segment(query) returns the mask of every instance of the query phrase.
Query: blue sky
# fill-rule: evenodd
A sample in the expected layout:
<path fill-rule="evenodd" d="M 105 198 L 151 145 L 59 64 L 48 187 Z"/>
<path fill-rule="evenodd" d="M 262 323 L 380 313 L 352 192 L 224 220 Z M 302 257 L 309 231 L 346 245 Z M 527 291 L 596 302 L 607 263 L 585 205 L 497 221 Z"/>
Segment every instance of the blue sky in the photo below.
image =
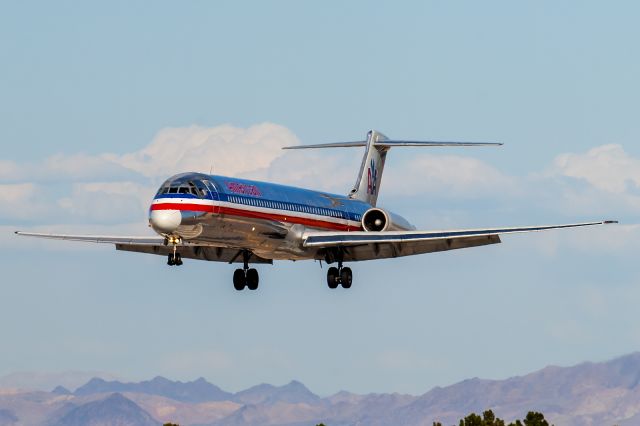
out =
<path fill-rule="evenodd" d="M 153 2 L 124 2 L 100 5 L 81 2 L 4 2 L 0 16 L 0 231 L 8 243 L 0 249 L 3 278 L 0 282 L 0 375 L 18 371 L 100 370 L 134 380 L 162 374 L 180 380 L 203 376 L 231 391 L 264 381 L 282 385 L 295 377 L 323 395 L 340 390 L 418 392 L 473 376 L 501 378 L 553 364 L 600 360 L 639 349 L 640 333 L 635 316 L 640 290 L 636 259 L 640 205 L 640 123 L 637 119 L 640 67 L 636 2 L 405 2 Z M 278 149 L 288 143 L 314 143 L 360 139 L 372 127 L 396 138 L 501 141 L 505 147 L 457 150 L 393 150 L 385 171 L 380 202 L 424 229 L 548 223 L 613 218 L 623 221 L 619 227 L 506 237 L 499 246 L 353 265 L 356 282 L 350 291 L 329 291 L 317 263 L 280 263 L 260 268 L 262 283 L 258 293 L 235 293 L 230 282 L 233 267 L 222 264 L 187 262 L 182 269 L 167 268 L 163 258 L 115 252 L 112 248 L 16 239 L 14 229 L 142 234 L 148 232 L 145 217 L 150 195 L 166 176 L 181 170 L 214 171 L 346 193 L 355 178 L 361 153 L 354 150 L 284 154 Z"/>

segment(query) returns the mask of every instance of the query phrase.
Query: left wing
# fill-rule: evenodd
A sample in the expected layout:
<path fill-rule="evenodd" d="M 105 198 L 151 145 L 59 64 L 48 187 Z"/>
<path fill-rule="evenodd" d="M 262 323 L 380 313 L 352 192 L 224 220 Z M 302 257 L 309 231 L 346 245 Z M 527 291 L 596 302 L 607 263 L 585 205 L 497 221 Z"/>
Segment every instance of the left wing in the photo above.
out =
<path fill-rule="evenodd" d="M 305 247 L 314 247 L 319 249 L 341 247 L 344 253 L 344 260 L 366 260 L 379 258 L 396 257 L 500 243 L 499 235 L 504 234 L 532 232 L 554 229 L 590 226 L 617 223 L 616 221 L 600 221 L 574 224 L 479 229 L 459 230 L 426 231 L 354 232 L 314 232 L 305 234 L 303 243 Z"/>

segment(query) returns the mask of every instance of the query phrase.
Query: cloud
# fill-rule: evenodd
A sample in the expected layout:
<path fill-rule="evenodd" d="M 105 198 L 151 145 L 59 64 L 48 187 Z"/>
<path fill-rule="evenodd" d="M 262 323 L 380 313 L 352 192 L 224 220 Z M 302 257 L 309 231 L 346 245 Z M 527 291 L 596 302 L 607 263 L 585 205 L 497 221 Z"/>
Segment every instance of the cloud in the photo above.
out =
<path fill-rule="evenodd" d="M 15 183 L 27 180 L 42 184 L 64 183 L 77 181 L 98 179 L 111 181 L 135 177 L 137 173 L 109 160 L 106 155 L 94 156 L 83 154 L 66 155 L 62 154 L 57 154 L 37 163 L 17 163 L 9 161 L 0 161 L 0 183 Z"/>
<path fill-rule="evenodd" d="M 238 176 L 260 172 L 265 173 L 273 161 L 286 153 L 280 149 L 288 145 L 296 145 L 300 142 L 290 130 L 282 126 L 270 123 L 261 123 L 245 129 L 226 125 L 211 127 L 194 126 L 179 128 L 167 128 L 160 130 L 148 145 L 139 150 L 124 154 L 106 153 L 92 156 L 80 153 L 70 155 L 57 154 L 41 162 L 20 164 L 9 161 L 0 161 L 0 183 L 14 183 L 28 179 L 34 182 L 71 181 L 108 181 L 138 178 L 165 178 L 173 174 L 189 171 L 208 173 L 213 168 L 213 173 Z"/>
<path fill-rule="evenodd" d="M 124 222 L 132 220 L 139 220 L 144 221 L 148 207 L 153 197 L 156 188 L 148 185 L 143 185 L 133 182 L 98 182 L 74 184 L 72 194 L 57 201 L 58 209 L 70 215 L 101 223 L 109 222 Z"/>
<path fill-rule="evenodd" d="M 21 183 L 19 184 L 4 184 L 0 185 L 0 218 L 9 219 L 18 219 L 35 217 L 41 215 L 43 205 L 35 200 L 38 189 L 36 185 L 32 183 Z"/>
<path fill-rule="evenodd" d="M 126 168 L 137 172 L 146 177 L 162 177 L 186 171 L 209 173 L 210 169 L 216 174 L 240 176 L 267 170 L 275 158 L 283 155 L 282 146 L 300 144 L 294 134 L 283 126 L 269 123 L 264 123 L 244 129 L 226 125 L 209 128 L 197 126 L 185 128 L 167 128 L 160 131 L 149 145 L 139 151 L 122 155 L 104 155 L 107 159 Z"/>
<path fill-rule="evenodd" d="M 609 144 L 596 147 L 583 154 L 568 153 L 559 155 L 555 158 L 553 172 L 559 175 L 585 180 L 592 186 L 597 189 L 618 194 L 634 191 L 640 189 L 640 160 L 630 157 L 624 150 L 622 146 L 615 144 Z"/>
<path fill-rule="evenodd" d="M 148 145 L 137 151 L 123 154 L 105 153 L 94 156 L 79 154 L 68 155 L 58 154 L 38 163 L 19 164 L 7 161 L 0 162 L 0 182 L 8 183 L 0 186 L 0 202 L 0 218 L 15 219 L 37 218 L 41 220 L 59 221 L 63 218 L 102 223 L 128 222 L 134 220 L 143 221 L 154 192 L 163 180 L 174 174 L 189 171 L 208 173 L 211 169 L 217 174 L 267 179 L 273 163 L 284 155 L 283 146 L 300 144 L 294 134 L 285 127 L 269 123 L 262 123 L 245 129 L 226 125 L 211 127 L 194 126 L 182 128 L 168 128 L 160 130 Z M 41 186 L 38 210 L 50 212 L 46 217 L 31 214 L 25 211 L 35 192 L 35 183 L 19 183 L 27 178 Z M 287 164 L 304 171 L 306 164 L 292 161 Z"/>
<path fill-rule="evenodd" d="M 383 183 L 386 189 L 401 195 L 414 195 L 420 193 L 445 194 L 451 196 L 460 196 L 473 198 L 507 192 L 512 194 L 516 193 L 516 180 L 512 177 L 503 174 L 491 166 L 474 158 L 459 156 L 435 155 L 417 155 L 405 165 L 401 167 L 400 172 L 389 173 L 389 179 Z"/>

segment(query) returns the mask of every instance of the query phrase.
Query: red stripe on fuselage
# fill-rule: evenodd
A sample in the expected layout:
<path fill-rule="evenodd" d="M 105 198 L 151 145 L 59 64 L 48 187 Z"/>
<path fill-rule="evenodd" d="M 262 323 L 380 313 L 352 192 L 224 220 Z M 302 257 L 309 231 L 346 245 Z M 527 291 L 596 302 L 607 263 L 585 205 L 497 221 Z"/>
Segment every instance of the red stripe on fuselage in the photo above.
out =
<path fill-rule="evenodd" d="M 214 212 L 214 206 L 212 205 L 195 204 L 183 203 L 160 203 L 156 204 L 152 204 L 150 210 L 172 210 L 189 211 L 210 212 Z"/>
<path fill-rule="evenodd" d="M 321 228 L 344 231 L 359 231 L 362 227 L 320 220 L 282 214 L 270 213 L 219 206 L 195 204 L 168 203 L 151 204 L 151 210 L 166 210 L 195 211 L 215 213 L 251 218 L 277 221 L 289 223 L 300 224 L 312 227 Z"/>
<path fill-rule="evenodd" d="M 313 227 L 345 231 L 351 231 L 360 230 L 360 227 L 314 219 L 286 215 L 244 210 L 220 206 L 220 214 L 226 214 L 251 218 L 271 220 L 289 223 L 300 224 Z"/>

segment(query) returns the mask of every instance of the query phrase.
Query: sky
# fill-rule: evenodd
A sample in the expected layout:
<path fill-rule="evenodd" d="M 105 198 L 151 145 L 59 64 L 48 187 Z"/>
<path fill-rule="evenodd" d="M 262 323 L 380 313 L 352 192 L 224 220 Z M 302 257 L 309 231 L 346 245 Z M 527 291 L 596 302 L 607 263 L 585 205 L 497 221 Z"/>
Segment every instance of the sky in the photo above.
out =
<path fill-rule="evenodd" d="M 203 377 L 227 390 L 236 391 L 263 382 L 281 385 L 295 378 L 323 396 L 339 391 L 421 393 L 471 377 L 500 379 L 554 365 L 604 360 L 640 349 L 640 326 L 636 316 L 640 287 L 636 255 L 640 246 L 640 121 L 638 117 L 640 58 L 637 53 L 639 3 L 635 2 L 553 1 L 521 2 L 500 1 L 300 2 L 296 1 L 142 2 L 4 2 L 0 4 L 0 234 L 6 243 L 0 247 L 0 376 L 18 372 L 98 371 L 130 381 L 161 375 L 182 381 Z M 117 252 L 111 247 L 18 238 L 14 230 L 139 235 L 148 235 L 147 212 L 152 195 L 167 176 L 186 170 L 266 180 L 346 194 L 352 188 L 362 153 L 356 149 L 284 152 L 283 145 L 361 140 L 372 127 L 393 138 L 503 142 L 504 147 L 396 149 L 389 154 L 378 204 L 406 217 L 421 230 L 578 222 L 583 220 L 618 219 L 621 225 L 503 237 L 503 244 L 466 250 L 353 264 L 354 285 L 349 291 L 327 289 L 324 270 L 315 262 L 281 262 L 260 267 L 260 291 L 237 293 L 231 285 L 231 265 L 186 260 L 182 268 L 168 268 L 163 257 Z"/>

